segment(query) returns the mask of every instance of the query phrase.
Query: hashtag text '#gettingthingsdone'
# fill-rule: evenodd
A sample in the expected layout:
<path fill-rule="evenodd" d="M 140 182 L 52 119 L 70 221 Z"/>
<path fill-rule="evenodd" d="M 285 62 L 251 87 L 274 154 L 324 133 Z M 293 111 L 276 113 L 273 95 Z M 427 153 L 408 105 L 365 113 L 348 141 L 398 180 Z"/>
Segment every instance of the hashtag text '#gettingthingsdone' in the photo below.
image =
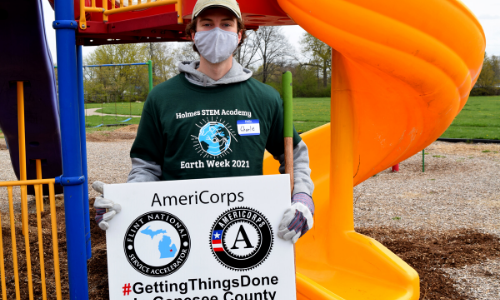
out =
<path fill-rule="evenodd" d="M 153 284 L 146 284 L 142 282 L 137 282 L 132 285 L 132 291 L 130 291 L 130 284 L 123 286 L 124 295 L 126 290 L 128 291 L 127 296 L 131 293 L 135 295 L 153 294 L 166 293 L 164 294 L 175 293 L 179 293 L 185 295 L 190 292 L 213 290 L 221 290 L 225 292 L 221 298 L 214 295 L 183 298 L 168 296 L 170 295 L 156 296 L 153 300 L 231 300 L 256 299 L 272 300 L 276 298 L 277 291 L 270 290 L 280 282 L 277 276 L 252 277 L 245 275 L 241 275 L 240 277 L 232 279 L 217 280 L 209 278 L 205 280 L 200 278 L 190 279 L 184 282 L 170 282 L 166 280 L 154 282 Z M 252 288 L 252 292 L 241 290 L 243 288 Z M 254 289 L 259 287 L 265 288 L 257 292 Z M 234 289 L 241 289 L 237 293 Z M 138 300 L 143 298 L 133 298 Z"/>

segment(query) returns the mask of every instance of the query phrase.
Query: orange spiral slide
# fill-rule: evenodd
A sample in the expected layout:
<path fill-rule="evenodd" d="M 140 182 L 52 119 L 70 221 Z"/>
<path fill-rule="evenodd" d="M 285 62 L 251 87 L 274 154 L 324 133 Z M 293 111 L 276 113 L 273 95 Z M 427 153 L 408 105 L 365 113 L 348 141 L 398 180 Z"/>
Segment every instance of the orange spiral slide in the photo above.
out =
<path fill-rule="evenodd" d="M 353 187 L 379 172 L 415 154 L 436 140 L 447 128 L 466 103 L 469 93 L 479 75 L 484 57 L 485 37 L 481 26 L 475 17 L 459 0 L 316 0 L 312 1 L 294 0 L 278 0 L 279 5 L 293 20 L 307 31 L 333 48 L 332 77 L 331 123 L 304 134 L 303 139 L 309 147 L 316 208 L 314 228 L 299 241 L 296 248 L 297 280 L 297 299 L 419 299 L 419 277 L 415 270 L 375 240 L 355 232 L 353 218 Z M 275 173 L 277 163 L 267 155 L 265 159 L 265 174 Z"/>

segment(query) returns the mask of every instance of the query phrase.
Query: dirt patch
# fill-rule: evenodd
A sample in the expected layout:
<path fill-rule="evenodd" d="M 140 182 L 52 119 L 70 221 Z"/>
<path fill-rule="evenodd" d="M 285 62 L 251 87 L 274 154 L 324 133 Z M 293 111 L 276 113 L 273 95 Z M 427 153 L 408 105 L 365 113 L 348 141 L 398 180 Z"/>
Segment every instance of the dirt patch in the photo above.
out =
<path fill-rule="evenodd" d="M 121 127 L 113 131 L 104 131 L 100 132 L 98 131 L 91 133 L 87 133 L 87 141 L 94 142 L 114 142 L 122 140 L 126 140 L 135 139 L 137 133 L 138 125 L 136 124 L 125 126 L 126 127 Z"/>
<path fill-rule="evenodd" d="M 136 124 L 131 125 L 127 126 L 118 129 L 113 132 L 130 132 L 137 133 L 138 127 L 140 125 Z"/>
<path fill-rule="evenodd" d="M 8 150 L 7 147 L 5 140 L 2 138 L 0 138 L 0 150 Z"/>
<path fill-rule="evenodd" d="M 128 140 L 135 139 L 136 135 L 136 132 L 129 132 L 117 131 L 124 128 L 121 128 L 114 131 L 108 131 L 98 132 L 88 133 L 87 136 L 87 141 L 92 142 L 114 142 L 122 140 Z"/>
<path fill-rule="evenodd" d="M 429 146 L 425 150 L 433 155 L 437 153 L 447 154 L 454 155 L 473 156 L 492 157 L 500 157 L 500 144 L 489 144 L 477 143 L 477 144 L 459 143 L 435 142 Z"/>
<path fill-rule="evenodd" d="M 451 157 L 442 155 L 435 155 L 435 157 L 431 155 L 425 155 L 425 172 L 428 174 L 444 175 L 456 173 L 466 173 L 474 171 L 474 165 L 465 163 L 464 159 L 456 159 L 455 157 Z M 418 175 L 427 175 L 422 172 L 422 160 L 406 160 L 400 163 L 400 169 L 404 172 L 410 174 L 411 176 Z"/>
<path fill-rule="evenodd" d="M 356 231 L 377 240 L 405 261 L 417 271 L 420 277 L 421 289 L 421 300 L 439 300 L 443 299 L 464 300 L 469 298 L 460 294 L 452 285 L 457 283 L 441 268 L 459 268 L 469 265 L 478 264 L 488 259 L 495 258 L 500 258 L 500 238 L 494 235 L 486 234 L 470 229 L 453 230 L 445 232 L 423 231 L 410 231 L 392 228 L 382 227 L 378 228 L 357 228 Z M 499 276 L 500 274 L 484 274 L 488 276 Z"/>
<path fill-rule="evenodd" d="M 93 205 L 95 198 L 89 199 L 90 209 L 89 214 L 91 218 L 90 222 L 91 226 L 92 257 L 88 262 L 89 297 L 89 299 L 102 300 L 109 299 L 108 274 L 107 265 L 106 233 L 100 229 L 94 220 L 95 212 Z"/>

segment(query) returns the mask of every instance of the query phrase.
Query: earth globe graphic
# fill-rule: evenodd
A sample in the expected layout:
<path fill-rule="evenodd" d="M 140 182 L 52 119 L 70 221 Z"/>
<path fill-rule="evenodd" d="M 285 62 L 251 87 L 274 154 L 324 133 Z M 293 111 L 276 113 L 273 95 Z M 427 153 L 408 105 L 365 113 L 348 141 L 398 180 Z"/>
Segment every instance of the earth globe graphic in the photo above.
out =
<path fill-rule="evenodd" d="M 225 152 L 229 148 L 231 141 L 231 136 L 229 130 L 222 123 L 218 122 L 209 122 L 200 129 L 198 139 L 200 145 L 203 150 L 210 155 L 217 156 Z"/>

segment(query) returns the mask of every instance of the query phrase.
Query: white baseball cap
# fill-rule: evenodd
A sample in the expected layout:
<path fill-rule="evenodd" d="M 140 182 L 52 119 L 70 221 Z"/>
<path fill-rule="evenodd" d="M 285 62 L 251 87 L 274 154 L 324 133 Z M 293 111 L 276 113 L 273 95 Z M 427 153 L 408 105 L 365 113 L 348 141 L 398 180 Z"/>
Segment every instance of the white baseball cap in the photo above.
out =
<path fill-rule="evenodd" d="M 228 9 L 232 11 L 237 17 L 240 21 L 242 19 L 240 10 L 239 5 L 236 0 L 198 0 L 195 5 L 193 11 L 193 19 L 197 17 L 204 9 L 211 7 L 223 7 Z"/>

